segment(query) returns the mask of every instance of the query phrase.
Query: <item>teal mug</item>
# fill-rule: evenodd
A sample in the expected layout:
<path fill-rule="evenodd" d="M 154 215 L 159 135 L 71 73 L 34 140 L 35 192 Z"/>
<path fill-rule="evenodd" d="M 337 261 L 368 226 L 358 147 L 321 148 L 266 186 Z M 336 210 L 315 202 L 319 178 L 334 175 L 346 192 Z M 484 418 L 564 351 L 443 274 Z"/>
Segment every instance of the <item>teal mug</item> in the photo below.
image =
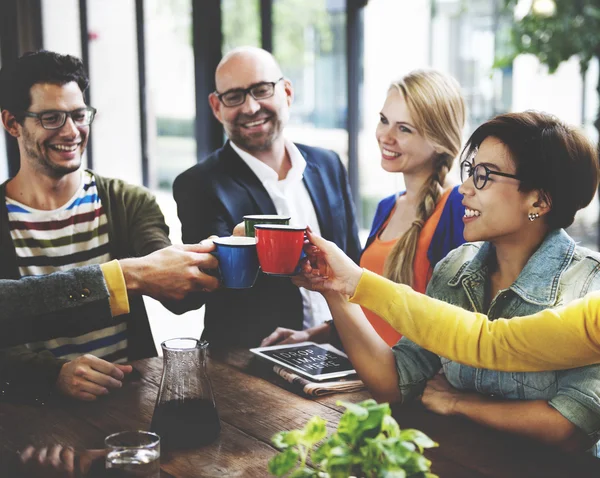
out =
<path fill-rule="evenodd" d="M 255 230 L 254 226 L 257 224 L 279 224 L 288 225 L 290 221 L 291 217 L 283 215 L 247 215 L 243 217 L 245 225 L 245 235 L 248 237 L 255 237 Z"/>

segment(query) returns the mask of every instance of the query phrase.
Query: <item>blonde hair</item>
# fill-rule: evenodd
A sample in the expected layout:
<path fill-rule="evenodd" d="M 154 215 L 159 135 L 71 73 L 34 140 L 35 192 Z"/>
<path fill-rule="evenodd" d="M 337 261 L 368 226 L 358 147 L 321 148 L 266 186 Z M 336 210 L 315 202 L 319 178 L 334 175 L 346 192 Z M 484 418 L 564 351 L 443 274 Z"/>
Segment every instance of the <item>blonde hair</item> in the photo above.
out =
<path fill-rule="evenodd" d="M 454 78 L 434 70 L 414 70 L 390 86 L 390 90 L 395 89 L 402 94 L 417 130 L 436 150 L 433 159 L 434 167 L 433 173 L 423 187 L 419 194 L 419 203 L 417 207 L 417 217 L 408 230 L 399 238 L 386 259 L 384 266 L 384 276 L 398 283 L 413 284 L 413 266 L 419 235 L 425 223 L 433 212 L 441 196 L 446 176 L 459 152 L 461 147 L 462 130 L 465 120 L 465 106 L 459 84 Z"/>

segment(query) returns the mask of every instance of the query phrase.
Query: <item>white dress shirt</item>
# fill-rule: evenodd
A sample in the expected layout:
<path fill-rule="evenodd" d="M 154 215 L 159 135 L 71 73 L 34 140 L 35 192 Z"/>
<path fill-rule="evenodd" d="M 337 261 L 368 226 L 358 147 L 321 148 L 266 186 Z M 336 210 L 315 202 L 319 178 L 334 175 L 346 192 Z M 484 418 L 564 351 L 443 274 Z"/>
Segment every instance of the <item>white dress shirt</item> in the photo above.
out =
<path fill-rule="evenodd" d="M 291 168 L 284 179 L 279 180 L 277 172 L 252 155 L 242 150 L 232 142 L 229 142 L 234 150 L 250 168 L 262 183 L 274 204 L 278 215 L 287 215 L 291 217 L 290 224 L 302 227 L 310 226 L 311 230 L 320 235 L 320 229 L 315 209 L 308 191 L 303 181 L 303 173 L 307 162 L 293 142 L 285 140 L 285 147 L 291 162 Z M 324 297 L 319 293 L 300 288 L 303 302 L 303 329 L 319 325 L 332 317 Z"/>

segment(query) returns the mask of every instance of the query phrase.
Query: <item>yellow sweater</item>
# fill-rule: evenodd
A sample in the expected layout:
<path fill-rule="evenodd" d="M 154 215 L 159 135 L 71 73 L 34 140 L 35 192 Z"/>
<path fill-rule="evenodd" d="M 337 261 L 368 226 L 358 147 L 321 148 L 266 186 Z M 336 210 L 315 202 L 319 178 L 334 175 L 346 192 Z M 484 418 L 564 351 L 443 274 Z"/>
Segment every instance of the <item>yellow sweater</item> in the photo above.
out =
<path fill-rule="evenodd" d="M 408 286 L 395 283 L 368 271 L 364 270 L 357 288 L 350 301 L 368 308 L 388 322 L 403 335 L 426 349 L 451 360 L 476 367 L 504 371 L 545 371 L 574 368 L 600 362 L 600 291 L 593 292 L 565 306 L 552 310 L 545 310 L 529 316 L 491 321 L 483 314 L 471 312 L 415 292 Z"/>

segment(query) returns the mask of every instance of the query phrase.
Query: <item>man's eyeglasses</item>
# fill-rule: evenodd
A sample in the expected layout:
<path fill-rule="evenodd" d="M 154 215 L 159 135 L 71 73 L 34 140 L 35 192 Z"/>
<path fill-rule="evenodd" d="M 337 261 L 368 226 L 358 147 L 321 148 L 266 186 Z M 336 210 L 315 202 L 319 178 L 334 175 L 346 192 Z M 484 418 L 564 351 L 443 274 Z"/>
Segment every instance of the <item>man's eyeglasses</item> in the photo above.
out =
<path fill-rule="evenodd" d="M 81 127 L 90 125 L 93 121 L 97 110 L 95 108 L 87 106 L 89 107 L 81 108 L 71 111 L 49 110 L 36 113 L 25 111 L 20 116 L 27 117 L 37 118 L 40 122 L 43 128 L 49 130 L 53 130 L 62 128 L 66 122 L 66 118 L 70 117 L 76 126 Z"/>
<path fill-rule="evenodd" d="M 500 172 L 490 170 L 488 167 L 481 163 L 475 166 L 468 158 L 461 163 L 461 181 L 465 182 L 469 177 L 473 177 L 473 182 L 476 189 L 483 189 L 487 183 L 490 175 L 496 175 L 515 179 L 519 179 L 516 175 Z"/>
<path fill-rule="evenodd" d="M 245 102 L 247 94 L 249 94 L 256 100 L 263 100 L 272 97 L 274 94 L 276 84 L 284 79 L 282 76 L 281 78 L 274 82 L 262 82 L 254 84 L 245 89 L 232 89 L 222 93 L 215 91 L 215 94 L 224 105 L 228 107 L 239 106 Z"/>

